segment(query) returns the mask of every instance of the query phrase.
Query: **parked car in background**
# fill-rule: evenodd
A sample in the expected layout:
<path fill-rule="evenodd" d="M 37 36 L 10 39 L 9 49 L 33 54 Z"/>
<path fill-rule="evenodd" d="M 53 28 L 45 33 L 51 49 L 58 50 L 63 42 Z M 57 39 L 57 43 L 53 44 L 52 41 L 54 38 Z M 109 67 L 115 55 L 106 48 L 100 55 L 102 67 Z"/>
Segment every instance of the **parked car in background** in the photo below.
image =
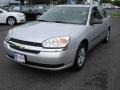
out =
<path fill-rule="evenodd" d="M 16 11 L 22 10 L 21 9 L 21 7 L 19 6 L 13 6 L 11 9 L 11 10 Z"/>
<path fill-rule="evenodd" d="M 5 10 L 9 11 L 10 5 L 6 5 L 4 6 L 0 7 Z"/>
<path fill-rule="evenodd" d="M 22 6 L 18 5 L 19 6 L 13 5 L 6 5 L 2 7 L 4 10 L 11 11 L 20 10 L 21 8 L 20 7 Z"/>
<path fill-rule="evenodd" d="M 102 6 L 103 8 L 108 9 L 114 9 L 114 5 L 113 5 L 110 3 L 103 3 Z"/>
<path fill-rule="evenodd" d="M 46 11 L 43 7 L 44 6 L 23 6 L 23 8 L 22 6 L 20 10 L 17 10 L 13 9 L 13 11 L 24 13 L 25 17 L 26 15 L 26 20 L 35 20 Z"/>
<path fill-rule="evenodd" d="M 80 70 L 84 65 L 86 58 L 87 52 L 94 47 L 94 46 L 102 41 L 106 43 L 108 42 L 110 37 L 111 23 L 111 18 L 101 6 L 95 5 L 60 5 L 54 7 L 50 9 L 45 13 L 37 19 L 37 21 L 26 24 L 15 28 L 9 31 L 7 36 L 4 42 L 5 50 L 6 48 L 7 57 L 16 62 L 23 65 L 27 66 L 41 69 L 54 70 L 59 70 L 71 67 L 75 70 Z"/>
<path fill-rule="evenodd" d="M 116 9 L 120 9 L 120 7 L 119 6 L 115 6 L 114 4 L 114 8 Z"/>
<path fill-rule="evenodd" d="M 1 8 L 0 9 L 0 23 L 6 23 L 10 25 L 14 25 L 18 23 L 24 23 L 25 21 L 25 15 L 23 13 L 13 12 L 9 12 Z"/>

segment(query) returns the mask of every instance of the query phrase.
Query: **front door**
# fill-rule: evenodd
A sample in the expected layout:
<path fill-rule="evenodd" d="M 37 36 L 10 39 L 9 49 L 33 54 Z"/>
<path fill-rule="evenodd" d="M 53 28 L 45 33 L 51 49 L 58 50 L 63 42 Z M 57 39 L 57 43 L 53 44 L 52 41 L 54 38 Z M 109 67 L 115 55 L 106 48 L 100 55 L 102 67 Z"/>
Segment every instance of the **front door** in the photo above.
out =
<path fill-rule="evenodd" d="M 105 24 L 103 20 L 103 18 L 100 14 L 97 8 L 98 7 L 94 7 L 91 12 L 91 15 L 90 22 L 95 19 L 101 20 L 103 22 L 99 24 L 96 24 L 90 25 L 90 37 L 92 46 L 96 45 L 97 43 L 101 41 L 101 38 L 105 32 L 104 28 L 104 24 Z"/>

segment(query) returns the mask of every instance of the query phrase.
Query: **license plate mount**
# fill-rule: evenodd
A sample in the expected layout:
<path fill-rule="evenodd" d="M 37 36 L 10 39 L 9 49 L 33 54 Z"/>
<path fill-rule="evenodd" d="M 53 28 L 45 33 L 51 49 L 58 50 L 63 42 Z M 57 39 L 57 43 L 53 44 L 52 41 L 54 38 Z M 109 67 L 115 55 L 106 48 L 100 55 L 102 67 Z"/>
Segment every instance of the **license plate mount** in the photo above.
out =
<path fill-rule="evenodd" d="M 25 55 L 18 53 L 15 52 L 14 54 L 14 58 L 16 61 L 21 63 L 25 63 Z"/>

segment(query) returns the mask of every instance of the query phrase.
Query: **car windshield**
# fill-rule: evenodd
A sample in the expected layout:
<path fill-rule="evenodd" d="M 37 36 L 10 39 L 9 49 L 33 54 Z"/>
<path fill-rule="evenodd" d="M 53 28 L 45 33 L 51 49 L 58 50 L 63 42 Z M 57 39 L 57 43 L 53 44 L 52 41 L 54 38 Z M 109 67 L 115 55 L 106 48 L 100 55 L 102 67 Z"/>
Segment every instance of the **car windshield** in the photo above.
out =
<path fill-rule="evenodd" d="M 1 11 L 8 12 L 5 8 L 0 8 Z"/>
<path fill-rule="evenodd" d="M 59 23 L 63 23 L 78 24 L 86 24 L 88 15 L 89 9 L 88 7 L 54 7 L 50 9 L 41 16 L 38 18 L 38 21 L 55 22 Z"/>

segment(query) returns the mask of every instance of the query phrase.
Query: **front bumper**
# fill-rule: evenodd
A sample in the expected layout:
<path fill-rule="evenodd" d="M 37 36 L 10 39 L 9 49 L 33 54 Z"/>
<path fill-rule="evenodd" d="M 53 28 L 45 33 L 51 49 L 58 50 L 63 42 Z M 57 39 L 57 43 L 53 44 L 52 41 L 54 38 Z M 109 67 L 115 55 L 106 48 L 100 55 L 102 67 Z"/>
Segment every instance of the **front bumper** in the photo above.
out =
<path fill-rule="evenodd" d="M 51 70 L 56 71 L 64 69 L 69 67 L 73 65 L 74 57 L 73 53 L 72 55 L 73 52 L 71 51 L 66 51 L 68 50 L 55 52 L 47 51 L 49 52 L 45 51 L 42 51 L 42 48 L 39 54 L 31 53 L 26 52 L 18 50 L 11 48 L 8 42 L 4 41 L 4 46 L 6 50 L 7 56 L 11 60 L 23 65 L 35 68 L 47 70 Z M 15 52 L 25 55 L 26 57 L 25 63 L 23 63 L 19 62 L 14 59 L 14 54 Z"/>
<path fill-rule="evenodd" d="M 24 23 L 26 20 L 25 16 L 23 17 L 21 17 L 17 18 L 17 23 Z"/>

